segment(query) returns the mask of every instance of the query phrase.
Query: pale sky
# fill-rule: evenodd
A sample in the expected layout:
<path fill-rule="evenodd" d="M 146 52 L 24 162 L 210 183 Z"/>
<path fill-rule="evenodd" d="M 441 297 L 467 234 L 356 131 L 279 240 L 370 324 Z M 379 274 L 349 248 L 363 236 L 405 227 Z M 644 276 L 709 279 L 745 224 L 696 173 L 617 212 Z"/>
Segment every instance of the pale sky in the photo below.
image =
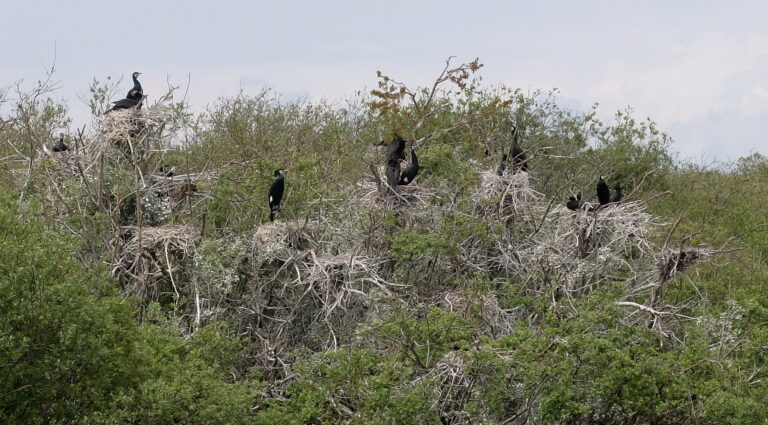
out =
<path fill-rule="evenodd" d="M 387 2 L 345 1 L 154 1 L 138 0 L 130 2 L 29 0 L 5 5 L 0 33 L 4 42 L 0 75 L 0 88 L 20 79 L 33 81 L 44 76 L 43 64 L 50 65 L 56 51 L 57 79 L 62 83 L 57 95 L 70 103 L 75 116 L 83 117 L 87 109 L 78 99 L 93 78 L 124 76 L 127 90 L 131 71 L 141 71 L 144 90 L 151 97 L 165 92 L 167 78 L 184 85 L 191 75 L 190 102 L 198 111 L 221 96 L 233 96 L 241 89 L 252 95 L 269 85 L 286 98 L 342 100 L 375 86 L 377 69 L 410 85 L 429 85 L 450 55 L 464 62 L 478 57 L 485 66 L 480 73 L 486 86 L 502 84 L 525 89 L 559 89 L 564 103 L 576 107 L 598 103 L 605 118 L 630 105 L 638 118 L 649 117 L 676 140 L 672 148 L 684 158 L 730 160 L 755 152 L 768 154 L 768 1 L 444 1 L 391 0 Z"/>

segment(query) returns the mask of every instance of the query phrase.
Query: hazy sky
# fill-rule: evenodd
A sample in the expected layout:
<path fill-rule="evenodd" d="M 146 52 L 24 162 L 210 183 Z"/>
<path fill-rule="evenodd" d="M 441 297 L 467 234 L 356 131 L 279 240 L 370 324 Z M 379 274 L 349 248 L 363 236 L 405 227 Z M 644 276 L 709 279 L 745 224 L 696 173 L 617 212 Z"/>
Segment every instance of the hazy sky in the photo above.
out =
<path fill-rule="evenodd" d="M 756 151 L 768 155 L 768 1 L 450 1 L 213 1 L 44 1 L 28 0 L 5 3 L 0 35 L 4 39 L 0 83 L 4 87 L 21 78 L 32 81 L 43 76 L 43 63 L 50 65 L 56 50 L 57 79 L 63 83 L 58 95 L 72 102 L 75 115 L 83 116 L 85 108 L 76 97 L 85 94 L 92 77 L 125 76 L 127 90 L 130 71 L 142 71 L 144 90 L 151 96 L 165 91 L 167 78 L 182 84 L 191 75 L 190 100 L 196 108 L 241 90 L 254 94 L 267 84 L 288 99 L 296 97 L 342 99 L 376 84 L 377 69 L 411 85 L 429 84 L 450 54 L 465 62 L 478 56 L 485 67 L 480 71 L 486 85 L 504 84 L 525 89 L 559 89 L 565 103 L 577 107 L 599 102 L 605 117 L 630 105 L 639 117 L 650 117 L 675 139 L 674 148 L 685 158 L 730 160 Z"/>

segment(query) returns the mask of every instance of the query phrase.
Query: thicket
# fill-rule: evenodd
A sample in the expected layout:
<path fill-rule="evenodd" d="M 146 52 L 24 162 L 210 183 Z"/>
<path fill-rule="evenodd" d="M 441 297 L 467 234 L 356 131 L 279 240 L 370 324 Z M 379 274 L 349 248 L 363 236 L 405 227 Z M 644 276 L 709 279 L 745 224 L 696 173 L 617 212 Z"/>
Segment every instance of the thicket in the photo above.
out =
<path fill-rule="evenodd" d="M 482 86 L 478 61 L 457 65 L 448 62 L 431 87 L 413 88 L 379 72 L 377 89 L 341 104 L 281 101 L 272 91 L 221 99 L 202 113 L 192 114 L 173 88 L 143 108 L 101 115 L 115 86 L 91 83 L 92 126 L 73 130 L 66 105 L 56 101 L 52 76 L 25 91 L 20 84 L 0 92 L 0 180 L 4 193 L 0 215 L 0 369 L 0 416 L 6 423 L 360 423 L 747 424 L 768 422 L 765 364 L 768 344 L 766 278 L 768 161 L 758 154 L 717 170 L 678 163 L 669 153 L 670 139 L 651 122 L 620 111 L 610 123 L 599 119 L 596 105 L 584 112 L 562 109 L 555 93 Z M 391 190 L 384 179 L 385 143 L 398 133 L 418 152 L 422 170 L 414 183 Z M 578 211 L 566 210 L 564 200 L 580 191 L 595 206 L 594 184 L 601 173 L 625 189 L 621 204 Z M 268 221 L 267 192 L 274 168 L 289 168 L 283 212 L 273 224 Z M 513 125 L 529 158 L 530 172 L 495 173 L 502 153 L 509 150 Z M 51 153 L 52 135 L 65 131 L 69 152 Z"/>

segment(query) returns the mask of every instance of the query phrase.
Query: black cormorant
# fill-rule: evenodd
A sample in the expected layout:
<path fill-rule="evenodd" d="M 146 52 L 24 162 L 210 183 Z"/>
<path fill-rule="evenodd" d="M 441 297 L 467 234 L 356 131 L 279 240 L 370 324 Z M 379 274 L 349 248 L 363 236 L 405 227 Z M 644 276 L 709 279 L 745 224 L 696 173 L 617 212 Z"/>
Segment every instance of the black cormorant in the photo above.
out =
<path fill-rule="evenodd" d="M 604 179 L 607 176 L 600 176 L 600 177 L 596 186 L 598 198 L 600 205 L 604 205 L 610 203 L 610 190 Z"/>
<path fill-rule="evenodd" d="M 134 86 L 128 93 L 125 99 L 119 100 L 111 103 L 115 104 L 110 109 L 105 112 L 105 114 L 115 110 L 122 109 L 127 109 L 135 107 L 140 104 L 143 97 L 143 90 L 137 78 L 140 73 L 138 72 L 134 72 L 133 75 Z"/>
<path fill-rule="evenodd" d="M 68 146 L 64 143 L 64 137 L 63 132 L 55 143 L 53 148 L 53 152 L 63 152 L 68 150 Z"/>
<path fill-rule="evenodd" d="M 617 203 L 621 201 L 623 195 L 621 186 L 617 183 L 614 188 L 614 192 L 612 194 L 610 198 L 610 202 L 613 203 Z"/>
<path fill-rule="evenodd" d="M 583 205 L 582 198 L 582 193 L 578 192 L 576 196 L 577 197 L 571 196 L 570 196 L 568 201 L 566 203 L 566 207 L 570 210 L 576 211 L 582 209 Z"/>
<path fill-rule="evenodd" d="M 287 170 L 281 168 L 274 171 L 274 176 L 276 177 L 270 188 L 269 193 L 270 221 L 274 221 L 275 212 L 279 210 L 279 206 L 284 192 L 284 177 L 282 172 Z"/>
<path fill-rule="evenodd" d="M 412 182 L 417 175 L 420 169 L 420 166 L 415 151 L 411 147 L 411 157 L 410 164 L 406 170 L 401 174 L 398 185 L 406 185 Z"/>
<path fill-rule="evenodd" d="M 390 142 L 388 146 L 388 150 L 386 166 L 386 172 L 387 182 L 390 187 L 394 188 L 400 183 L 400 161 L 405 160 L 404 150 L 406 142 L 399 135 L 395 134 L 394 138 Z"/>
<path fill-rule="evenodd" d="M 527 156 L 524 151 L 520 147 L 518 141 L 518 135 L 517 128 L 513 126 L 513 135 L 512 156 L 514 161 L 515 167 L 515 171 L 520 170 L 527 172 L 528 171 L 527 160 Z"/>
<path fill-rule="evenodd" d="M 138 72 L 133 72 L 132 77 L 134 84 L 133 88 L 129 91 L 126 97 L 127 99 L 131 99 L 140 100 L 143 96 L 143 90 L 141 85 L 138 80 L 138 76 L 142 73 Z"/>
<path fill-rule="evenodd" d="M 527 156 L 524 151 L 520 147 L 518 141 L 518 134 L 516 126 L 512 126 L 513 139 L 512 144 L 511 154 L 514 164 L 514 168 L 513 173 L 521 170 L 526 172 L 528 171 L 527 160 Z M 509 154 L 503 153 L 498 167 L 497 168 L 497 175 L 503 175 L 509 165 Z"/>

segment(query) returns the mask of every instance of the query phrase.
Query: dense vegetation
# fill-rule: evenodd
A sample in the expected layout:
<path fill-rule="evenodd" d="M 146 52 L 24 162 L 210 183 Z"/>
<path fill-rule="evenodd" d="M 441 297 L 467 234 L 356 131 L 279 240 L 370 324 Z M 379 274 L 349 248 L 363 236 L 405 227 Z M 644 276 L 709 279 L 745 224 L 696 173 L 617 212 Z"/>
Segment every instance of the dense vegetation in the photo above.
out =
<path fill-rule="evenodd" d="M 620 111 L 612 122 L 603 122 L 595 111 L 569 111 L 557 105 L 556 94 L 484 87 L 476 76 L 482 66 L 477 61 L 445 68 L 432 87 L 414 89 L 380 73 L 378 89 L 342 104 L 286 102 L 270 91 L 221 99 L 204 113 L 192 115 L 172 90 L 141 110 L 103 114 L 114 86 L 92 83 L 93 127 L 73 129 L 66 105 L 56 100 L 51 79 L 25 90 L 18 86 L 0 92 L 0 423 L 167 424 L 481 424 L 768 424 L 768 291 L 768 159 L 757 154 L 713 169 L 677 162 L 669 152 L 671 140 L 651 122 Z M 382 186 L 384 142 L 397 132 L 417 148 L 422 169 L 414 185 L 393 192 Z M 623 185 L 627 198 L 619 205 L 590 212 L 567 211 L 562 202 L 579 190 L 594 202 L 594 185 L 600 173 Z M 529 157 L 530 173 L 495 173 L 501 153 L 508 148 L 513 124 Z M 270 224 L 266 195 L 275 168 L 289 168 L 283 212 Z M 70 151 L 51 154 L 52 136 L 64 130 Z"/>

